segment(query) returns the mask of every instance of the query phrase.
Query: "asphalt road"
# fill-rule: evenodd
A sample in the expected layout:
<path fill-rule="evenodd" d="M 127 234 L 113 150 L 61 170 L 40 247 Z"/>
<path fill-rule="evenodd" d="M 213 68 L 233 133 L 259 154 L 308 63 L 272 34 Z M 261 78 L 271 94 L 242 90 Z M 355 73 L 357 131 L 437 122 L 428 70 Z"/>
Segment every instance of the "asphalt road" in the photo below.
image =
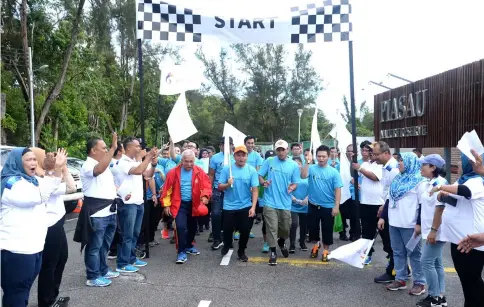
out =
<path fill-rule="evenodd" d="M 64 274 L 61 290 L 61 296 L 71 296 L 70 307 L 120 307 L 135 306 L 206 307 L 294 306 L 317 307 L 334 306 L 389 307 L 414 306 L 417 301 L 423 297 L 412 297 L 405 291 L 392 292 L 385 290 L 384 285 L 373 283 L 373 278 L 383 272 L 386 262 L 379 238 L 375 244 L 373 264 L 362 269 L 354 268 L 335 260 L 325 264 L 317 260 L 309 258 L 309 252 L 298 251 L 286 259 L 279 257 L 277 267 L 267 266 L 268 257 L 260 252 L 262 244 L 261 225 L 254 225 L 255 239 L 250 239 L 247 254 L 250 259 L 248 263 L 240 263 L 236 258 L 236 249 L 227 266 L 221 265 L 222 257 L 219 251 L 210 251 L 207 231 L 196 237 L 198 248 L 202 251 L 200 256 L 189 256 L 189 261 L 182 265 L 175 265 L 175 247 L 166 240 L 158 240 L 162 243 L 152 249 L 148 265 L 135 274 L 127 274 L 115 279 L 110 287 L 102 288 L 90 288 L 85 285 L 85 269 L 82 256 L 79 251 L 80 245 L 72 241 L 76 220 L 66 221 L 65 227 L 69 244 L 69 257 Z M 449 306 L 463 306 L 463 299 L 461 287 L 450 257 L 450 247 L 445 246 L 445 258 L 447 295 Z M 35 285 L 31 293 L 31 306 L 36 306 L 37 289 Z M 335 237 L 335 248 L 343 243 Z M 115 261 L 110 260 L 111 268 L 115 269 Z"/>

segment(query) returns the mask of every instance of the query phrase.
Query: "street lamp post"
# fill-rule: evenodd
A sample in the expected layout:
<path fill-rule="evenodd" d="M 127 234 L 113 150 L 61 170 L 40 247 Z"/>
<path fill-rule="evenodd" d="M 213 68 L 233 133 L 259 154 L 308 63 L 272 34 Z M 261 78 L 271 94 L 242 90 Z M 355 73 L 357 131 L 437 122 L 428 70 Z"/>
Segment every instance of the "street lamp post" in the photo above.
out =
<path fill-rule="evenodd" d="M 300 132 L 301 126 L 301 118 L 303 111 L 303 109 L 297 109 L 297 113 L 299 118 L 298 133 L 298 143 L 300 143 L 300 134 L 301 130 Z"/>

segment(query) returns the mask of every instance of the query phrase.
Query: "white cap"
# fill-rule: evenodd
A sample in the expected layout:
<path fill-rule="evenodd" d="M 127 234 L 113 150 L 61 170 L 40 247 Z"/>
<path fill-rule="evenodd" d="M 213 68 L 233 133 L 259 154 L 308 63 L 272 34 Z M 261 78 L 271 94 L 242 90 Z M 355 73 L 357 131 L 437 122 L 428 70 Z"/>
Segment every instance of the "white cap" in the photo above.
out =
<path fill-rule="evenodd" d="M 278 140 L 275 144 L 275 149 L 281 148 L 288 149 L 289 146 L 287 142 L 281 139 L 282 140 Z"/>

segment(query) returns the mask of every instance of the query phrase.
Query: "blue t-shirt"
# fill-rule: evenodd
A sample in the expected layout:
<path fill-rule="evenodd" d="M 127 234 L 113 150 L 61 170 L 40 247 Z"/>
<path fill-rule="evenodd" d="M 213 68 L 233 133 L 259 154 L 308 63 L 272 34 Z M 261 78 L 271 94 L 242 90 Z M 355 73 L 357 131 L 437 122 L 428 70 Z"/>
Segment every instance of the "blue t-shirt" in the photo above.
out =
<path fill-rule="evenodd" d="M 193 170 L 187 171 L 182 166 L 181 171 L 181 197 L 182 201 L 186 201 L 187 202 L 192 201 L 192 176 Z"/>
<path fill-rule="evenodd" d="M 261 156 L 256 151 L 252 151 L 252 152 L 248 154 L 247 164 L 248 164 L 254 168 L 257 169 L 257 167 L 258 167 L 262 166 L 263 162 L 263 160 Z"/>
<path fill-rule="evenodd" d="M 337 168 L 339 172 L 340 162 L 340 160 L 338 159 L 334 160 L 330 158 L 329 157 L 327 164 L 328 166 L 332 166 L 333 160 L 335 163 L 334 169 L 335 168 Z"/>
<path fill-rule="evenodd" d="M 158 199 L 160 197 L 159 193 L 163 186 L 164 182 L 160 173 L 155 171 L 153 178 L 154 178 L 155 182 L 156 189 L 157 195 L 156 195 Z M 147 199 L 151 199 L 152 195 L 151 188 L 150 190 L 149 186 L 148 184 L 146 191 L 146 197 Z M 158 164 L 156 168 L 162 172 L 165 175 L 163 168 L 159 165 Z"/>
<path fill-rule="evenodd" d="M 296 190 L 292 192 L 292 196 L 299 200 L 304 200 L 308 195 L 308 179 L 301 179 L 297 186 Z M 308 211 L 308 205 L 303 205 L 293 202 L 292 202 L 291 206 L 291 210 L 292 212 L 301 213 L 307 213 Z"/>
<path fill-rule="evenodd" d="M 234 179 L 233 187 L 229 187 L 224 190 L 223 210 L 237 210 L 249 207 L 252 205 L 252 194 L 251 187 L 259 187 L 259 183 L 257 171 L 251 166 L 247 164 L 242 168 L 233 163 L 232 166 L 232 176 Z M 226 166 L 222 169 L 218 184 L 223 184 L 227 183 L 230 176 L 230 170 L 229 166 Z"/>
<path fill-rule="evenodd" d="M 162 166 L 164 170 L 164 171 L 166 175 L 169 171 L 177 166 L 178 162 L 170 158 L 159 158 L 158 161 L 158 165 Z"/>
<path fill-rule="evenodd" d="M 338 171 L 334 168 L 328 165 L 325 167 L 321 167 L 318 165 L 311 165 L 309 168 L 309 173 L 308 180 L 309 178 L 308 198 L 310 203 L 321 206 L 325 208 L 333 208 L 335 200 L 335 189 L 343 187 L 342 179 Z"/>
<path fill-rule="evenodd" d="M 210 161 L 209 168 L 215 170 L 215 173 L 213 183 L 213 187 L 214 189 L 218 188 L 218 183 L 222 169 L 224 168 L 224 152 L 219 152 L 211 157 Z M 231 163 L 235 162 L 234 161 L 233 155 L 230 156 Z"/>
<path fill-rule="evenodd" d="M 263 177 L 267 176 L 267 181 L 271 181 L 270 186 L 264 190 L 264 206 L 267 206 L 276 209 L 290 210 L 292 201 L 291 196 L 288 192 L 288 188 L 290 184 L 297 184 L 301 181 L 299 165 L 291 159 L 287 159 L 282 161 L 277 157 L 265 161 L 259 171 L 259 175 Z"/>

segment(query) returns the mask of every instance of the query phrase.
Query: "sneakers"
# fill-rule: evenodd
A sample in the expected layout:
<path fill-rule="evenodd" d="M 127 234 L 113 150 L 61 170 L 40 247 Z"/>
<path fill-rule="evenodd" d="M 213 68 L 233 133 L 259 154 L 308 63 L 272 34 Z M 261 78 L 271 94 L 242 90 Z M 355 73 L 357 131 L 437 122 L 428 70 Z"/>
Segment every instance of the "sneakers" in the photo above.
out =
<path fill-rule="evenodd" d="M 117 253 L 115 252 L 109 251 L 107 257 L 107 259 L 112 260 L 117 258 Z"/>
<path fill-rule="evenodd" d="M 143 267 L 147 265 L 148 263 L 144 261 L 139 260 L 141 259 L 136 259 L 136 260 L 132 265 L 136 267 Z"/>
<path fill-rule="evenodd" d="M 166 240 L 170 238 L 169 235 L 169 231 L 168 229 L 164 229 L 161 231 L 161 235 L 162 239 Z"/>
<path fill-rule="evenodd" d="M 395 276 L 390 275 L 386 273 L 383 274 L 379 276 L 374 278 L 374 282 L 377 283 L 390 283 L 394 281 L 395 280 Z"/>
<path fill-rule="evenodd" d="M 54 304 L 50 307 L 67 307 L 70 300 L 70 297 L 58 297 Z"/>
<path fill-rule="evenodd" d="M 174 237 L 170 239 L 170 244 L 175 244 L 176 242 L 176 241 L 175 237 Z"/>
<path fill-rule="evenodd" d="M 155 240 L 154 240 L 150 242 L 149 243 L 149 247 L 156 247 L 154 246 L 159 245 L 159 242 Z"/>
<path fill-rule="evenodd" d="M 134 273 L 139 271 L 139 269 L 131 265 L 127 265 L 127 266 L 121 268 L 117 268 L 116 271 L 122 273 Z"/>
<path fill-rule="evenodd" d="M 246 252 L 240 252 L 239 250 L 238 255 L 238 259 L 242 262 L 248 262 L 248 258 L 245 253 Z"/>
<path fill-rule="evenodd" d="M 371 264 L 372 260 L 372 257 L 371 256 L 367 256 L 364 261 L 363 264 L 366 265 L 367 265 Z"/>
<path fill-rule="evenodd" d="M 395 280 L 388 285 L 386 286 L 387 290 L 394 291 L 402 290 L 407 288 L 406 283 L 407 282 Z"/>
<path fill-rule="evenodd" d="M 447 307 L 448 305 L 446 299 L 446 297 L 444 296 L 442 296 L 438 298 L 440 306 L 443 307 Z"/>
<path fill-rule="evenodd" d="M 322 262 L 329 262 L 328 255 L 329 255 L 329 251 L 328 250 L 324 250 L 322 256 Z"/>
<path fill-rule="evenodd" d="M 221 250 L 221 255 L 224 256 L 228 254 L 229 250 L 230 250 L 228 246 L 223 246 Z"/>
<path fill-rule="evenodd" d="M 345 233 L 340 233 L 339 239 L 342 241 L 349 241 L 349 239 Z"/>
<path fill-rule="evenodd" d="M 186 254 L 199 255 L 200 255 L 200 251 L 194 247 L 190 247 L 192 248 L 188 248 L 186 251 Z"/>
<path fill-rule="evenodd" d="M 135 254 L 138 259 L 144 259 L 146 257 L 146 253 L 143 251 L 137 248 L 135 248 Z"/>
<path fill-rule="evenodd" d="M 278 244 L 280 248 L 282 254 L 285 258 L 289 257 L 289 252 L 285 244 L 283 239 L 279 239 L 278 242 Z"/>
<path fill-rule="evenodd" d="M 311 251 L 311 258 L 317 258 L 319 253 L 320 245 L 319 243 L 318 243 L 314 245 Z"/>
<path fill-rule="evenodd" d="M 176 261 L 177 264 L 182 264 L 186 262 L 187 260 L 187 254 L 184 252 L 180 252 L 182 253 L 178 253 Z"/>
<path fill-rule="evenodd" d="M 210 243 L 214 242 L 213 235 L 213 234 L 211 231 L 208 238 L 208 242 Z"/>
<path fill-rule="evenodd" d="M 304 241 L 301 241 L 300 245 L 300 249 L 303 251 L 307 251 L 308 249 Z"/>
<path fill-rule="evenodd" d="M 295 252 L 296 248 L 294 244 L 290 244 L 289 253 L 291 254 L 295 254 Z"/>
<path fill-rule="evenodd" d="M 86 285 L 92 287 L 105 287 L 109 286 L 112 282 L 112 281 L 103 277 L 100 277 L 94 280 L 88 280 L 86 281 Z"/>
<path fill-rule="evenodd" d="M 235 240 L 239 240 L 240 238 L 240 232 L 236 231 L 235 233 L 234 231 L 233 239 Z"/>
<path fill-rule="evenodd" d="M 277 264 L 277 253 L 275 252 L 271 252 L 269 260 L 269 263 L 267 263 L 271 266 L 276 266 Z"/>
<path fill-rule="evenodd" d="M 108 271 L 105 276 L 102 276 L 107 279 L 111 279 L 114 278 L 119 277 L 120 273 L 119 272 L 111 271 L 113 270 L 108 270 Z"/>
<path fill-rule="evenodd" d="M 212 250 L 218 250 L 219 248 L 223 246 L 223 242 L 217 240 L 215 241 L 214 242 L 211 247 Z"/>
<path fill-rule="evenodd" d="M 414 283 L 413 287 L 410 289 L 409 294 L 412 295 L 419 296 L 426 292 L 425 286 L 422 284 L 416 284 Z"/>
<path fill-rule="evenodd" d="M 433 297 L 430 295 L 427 296 L 427 297 L 420 301 L 415 305 L 418 307 L 440 307 L 441 305 L 439 299 L 441 298 L 437 297 Z"/>
<path fill-rule="evenodd" d="M 267 242 L 264 242 L 264 244 L 261 250 L 262 253 L 269 253 L 270 248 Z"/>
<path fill-rule="evenodd" d="M 255 238 L 255 234 L 251 232 L 250 231 L 249 238 L 253 239 L 251 238 Z"/>

